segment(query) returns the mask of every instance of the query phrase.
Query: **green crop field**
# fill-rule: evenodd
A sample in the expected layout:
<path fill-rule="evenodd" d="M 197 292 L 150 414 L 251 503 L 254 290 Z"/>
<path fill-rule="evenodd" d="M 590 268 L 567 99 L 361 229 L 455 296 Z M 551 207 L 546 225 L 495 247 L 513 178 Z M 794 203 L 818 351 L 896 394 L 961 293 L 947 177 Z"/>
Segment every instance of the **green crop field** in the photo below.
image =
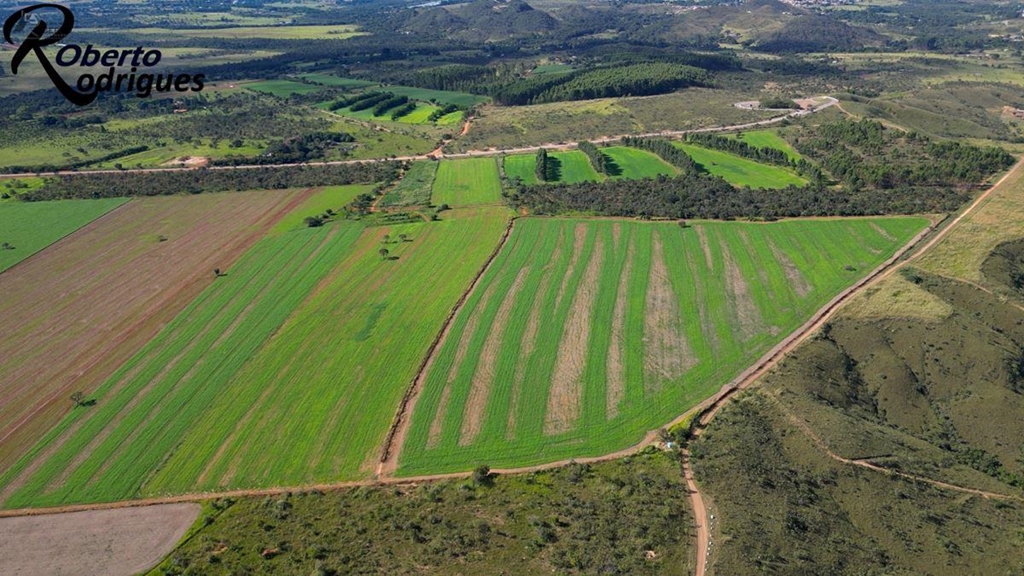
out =
<path fill-rule="evenodd" d="M 347 204 L 351 202 L 359 195 L 371 193 L 374 187 L 373 185 L 346 185 L 342 186 L 333 186 L 324 188 L 297 208 L 285 216 L 276 224 L 270 233 L 280 233 L 305 227 L 304 221 L 306 217 L 319 215 L 330 209 L 338 212 Z"/>
<path fill-rule="evenodd" d="M 367 477 L 402 396 L 447 314 L 500 238 L 511 213 L 496 207 L 448 212 L 440 222 L 368 228 L 349 222 L 277 234 L 262 240 L 91 396 L 97 404 L 73 411 L 29 453 L 0 477 L 0 499 L 5 507 L 101 501 L 233 487 L 293 485 Z M 408 234 L 409 241 L 382 243 L 384 234 Z M 391 257 L 385 261 L 377 252 L 386 245 Z"/>
<path fill-rule="evenodd" d="M 802 186 L 808 182 L 791 171 L 780 167 L 760 163 L 728 153 L 679 142 L 672 143 L 685 152 L 711 174 L 721 177 L 730 183 L 737 186 L 749 186 L 753 188 L 783 188 L 790 185 Z"/>
<path fill-rule="evenodd" d="M 293 94 L 306 94 L 315 92 L 325 89 L 321 86 L 313 85 L 287 80 L 268 80 L 248 83 L 242 85 L 246 88 L 257 92 L 268 93 L 275 96 L 285 98 Z"/>
<path fill-rule="evenodd" d="M 518 222 L 509 241 L 458 314 L 450 332 L 432 360 L 399 462 L 401 475 L 467 470 L 480 464 L 510 468 L 566 458 L 599 455 L 627 447 L 711 395 L 798 326 L 836 294 L 877 266 L 927 224 L 923 218 L 892 218 L 792 221 L 767 224 L 700 222 L 684 229 L 675 224 L 528 218 Z"/>
<path fill-rule="evenodd" d="M 760 148 L 768 147 L 780 150 L 786 153 L 791 160 L 799 160 L 802 156 L 784 139 L 775 131 L 770 130 L 758 130 L 741 133 L 735 136 L 741 140 L 752 146 Z"/>
<path fill-rule="evenodd" d="M 447 204 L 454 207 L 497 203 L 501 202 L 501 182 L 495 157 L 441 160 L 433 186 L 432 204 L 436 205 Z"/>
<path fill-rule="evenodd" d="M 573 183 L 588 181 L 597 181 L 602 179 L 598 173 L 594 170 L 585 154 L 574 150 L 565 152 L 549 152 L 549 169 L 553 172 L 549 176 L 552 182 Z M 536 156 L 532 154 L 507 156 L 504 161 L 504 169 L 507 177 L 511 178 L 520 177 L 524 183 L 533 184 L 537 183 L 535 171 Z"/>
<path fill-rule="evenodd" d="M 635 148 L 622 146 L 615 146 L 600 149 L 606 155 L 606 172 L 611 177 L 632 179 L 653 178 L 659 175 L 674 175 L 678 173 L 677 169 L 670 165 L 655 154 Z"/>
<path fill-rule="evenodd" d="M 392 189 L 385 193 L 380 202 L 380 206 L 384 207 L 393 206 L 407 206 L 426 205 L 430 203 L 433 183 L 437 169 L 438 163 L 433 161 L 421 161 L 413 163 L 400 182 Z"/>
<path fill-rule="evenodd" d="M 0 204 L 0 245 L 7 244 L 9 248 L 0 247 L 0 272 L 4 271 L 115 208 L 128 201 L 123 198 L 95 200 L 70 200 L 32 203 L 6 202 Z"/>

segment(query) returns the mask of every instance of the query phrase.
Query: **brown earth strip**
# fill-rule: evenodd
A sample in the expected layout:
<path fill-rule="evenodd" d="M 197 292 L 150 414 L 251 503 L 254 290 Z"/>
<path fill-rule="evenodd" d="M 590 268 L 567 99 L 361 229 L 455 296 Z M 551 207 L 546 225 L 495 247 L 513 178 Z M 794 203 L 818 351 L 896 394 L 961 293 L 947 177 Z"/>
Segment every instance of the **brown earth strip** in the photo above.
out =
<path fill-rule="evenodd" d="M 810 293 L 812 287 L 805 278 L 797 265 L 781 250 L 769 238 L 768 243 L 775 259 L 783 269 L 791 287 L 798 296 L 803 298 Z"/>
<path fill-rule="evenodd" d="M 419 397 L 428 371 L 442 342 L 446 340 L 451 330 L 453 321 L 507 242 L 512 232 L 516 218 L 511 218 L 501 238 L 469 286 L 453 307 L 437 335 L 428 348 L 413 380 L 401 401 L 397 413 L 384 442 L 377 472 L 378 476 L 392 476 L 397 469 L 399 452 L 405 441 L 411 422 L 411 416 Z"/>
<path fill-rule="evenodd" d="M 644 334 L 643 338 L 645 379 L 645 390 L 649 395 L 658 392 L 665 383 L 677 380 L 688 370 L 699 362 L 681 328 L 681 315 L 678 297 L 673 288 L 667 267 L 664 261 L 664 253 L 660 237 L 654 234 L 652 248 L 652 259 L 644 311 Z"/>
<path fill-rule="evenodd" d="M 5 398 L 0 412 L 0 468 L 7 468 L 72 407 L 66 397 L 73 391 L 91 392 L 151 339 L 213 280 L 213 268 L 226 269 L 280 219 L 314 193 L 312 189 L 301 192 L 268 191 L 135 200 L 58 242 L 0 277 L 0 352 L 0 392 Z M 161 233 L 170 240 L 157 242 Z"/>
<path fill-rule="evenodd" d="M 488 401 L 496 374 L 496 365 L 501 347 L 503 343 L 502 339 L 515 301 L 518 296 L 529 270 L 529 266 L 524 266 L 519 272 L 499 308 L 481 352 L 481 356 L 464 411 L 464 415 L 459 444 L 463 446 L 472 444 L 482 427 Z"/>
<path fill-rule="evenodd" d="M 620 404 L 625 395 L 625 381 L 624 358 L 623 350 L 625 345 L 625 314 L 628 303 L 628 289 L 632 274 L 633 263 L 635 255 L 635 244 L 630 240 L 624 265 L 617 290 L 611 329 L 611 337 L 606 366 L 607 379 L 606 400 L 606 417 L 609 421 L 617 416 Z"/>
<path fill-rule="evenodd" d="M 604 246 L 602 237 L 598 234 L 592 255 L 582 278 L 579 290 L 573 300 L 558 349 L 545 415 L 544 434 L 551 435 L 566 432 L 574 426 L 580 416 L 583 386 L 582 379 L 590 337 L 591 320 L 604 258 Z M 580 226 L 576 228 L 576 243 L 581 244 Z M 582 245 L 573 255 L 581 251 Z"/>
<path fill-rule="evenodd" d="M 706 230 L 700 225 L 693 227 L 696 231 L 699 241 L 705 257 L 705 260 L 708 270 L 714 272 L 714 258 L 710 246 Z"/>

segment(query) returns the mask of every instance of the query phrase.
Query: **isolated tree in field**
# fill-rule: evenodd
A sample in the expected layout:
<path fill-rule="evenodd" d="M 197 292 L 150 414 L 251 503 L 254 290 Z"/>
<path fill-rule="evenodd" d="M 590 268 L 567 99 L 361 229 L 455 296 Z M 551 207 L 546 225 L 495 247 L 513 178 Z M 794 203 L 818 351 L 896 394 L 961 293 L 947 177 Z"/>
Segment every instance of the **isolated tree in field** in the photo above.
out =
<path fill-rule="evenodd" d="M 221 269 L 217 268 L 215 268 L 214 271 L 215 277 L 220 277 L 222 274 Z"/>
<path fill-rule="evenodd" d="M 385 244 L 389 243 L 391 239 L 390 235 L 389 234 L 385 234 L 382 238 L 382 243 Z"/>
<path fill-rule="evenodd" d="M 83 406 L 85 405 L 85 397 L 84 393 L 78 391 L 71 394 L 70 399 L 74 403 L 76 407 Z"/>
<path fill-rule="evenodd" d="M 537 151 L 536 160 L 535 173 L 537 180 L 542 182 L 547 181 L 548 165 L 548 158 L 547 151 L 543 148 Z"/>
<path fill-rule="evenodd" d="M 379 251 L 380 257 L 381 255 L 382 260 L 387 260 L 390 253 L 388 249 L 386 248 L 381 248 Z"/>
<path fill-rule="evenodd" d="M 404 243 L 408 241 L 408 235 L 403 233 L 404 234 L 399 234 L 399 241 Z"/>
<path fill-rule="evenodd" d="M 489 466 L 485 465 L 481 465 L 475 469 L 472 475 L 472 479 L 475 484 L 480 485 L 488 484 L 493 480 Z"/>
<path fill-rule="evenodd" d="M 323 226 L 324 222 L 324 218 L 317 216 L 309 216 L 304 219 L 306 226 L 311 228 Z"/>

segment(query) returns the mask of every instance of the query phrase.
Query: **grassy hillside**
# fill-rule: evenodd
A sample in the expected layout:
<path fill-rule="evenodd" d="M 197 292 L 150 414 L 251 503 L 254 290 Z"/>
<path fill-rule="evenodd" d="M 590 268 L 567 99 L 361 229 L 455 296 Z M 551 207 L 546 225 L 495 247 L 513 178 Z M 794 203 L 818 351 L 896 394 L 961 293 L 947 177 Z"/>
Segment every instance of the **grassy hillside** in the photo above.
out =
<path fill-rule="evenodd" d="M 713 567 L 719 573 L 784 570 L 803 573 L 1015 574 L 1024 571 L 1019 549 L 1024 518 L 1024 399 L 1020 368 L 1024 346 L 1024 309 L 1016 279 L 1024 258 L 1024 205 L 1019 196 L 1024 185 L 1018 172 L 977 211 L 910 268 L 862 294 L 815 338 L 802 346 L 754 388 L 720 413 L 692 448 L 696 478 L 713 503 L 717 521 Z M 969 491 L 980 490 L 1005 497 L 984 498 Z"/>
<path fill-rule="evenodd" d="M 470 469 L 477 464 L 512 467 L 576 456 L 598 455 L 626 447 L 716 391 L 842 289 L 871 270 L 925 225 L 917 218 L 793 221 L 772 224 L 700 223 L 684 229 L 675 224 L 528 218 L 518 222 L 510 239 L 458 316 L 429 368 L 400 461 L 400 473 L 408 475 Z"/>

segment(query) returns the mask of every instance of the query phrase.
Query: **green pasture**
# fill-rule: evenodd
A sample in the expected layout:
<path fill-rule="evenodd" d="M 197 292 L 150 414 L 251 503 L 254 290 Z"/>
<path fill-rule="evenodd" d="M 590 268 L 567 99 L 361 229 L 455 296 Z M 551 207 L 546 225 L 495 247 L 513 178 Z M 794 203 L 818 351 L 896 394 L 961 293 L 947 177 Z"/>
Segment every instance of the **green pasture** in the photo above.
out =
<path fill-rule="evenodd" d="M 304 221 L 306 217 L 321 215 L 329 209 L 339 213 L 343 207 L 351 202 L 360 195 L 371 193 L 374 187 L 373 185 L 345 185 L 325 187 L 294 210 L 282 218 L 271 231 L 272 235 L 306 227 Z"/>
<path fill-rule="evenodd" d="M 593 168 L 585 154 L 574 150 L 563 152 L 549 152 L 548 156 L 549 172 L 549 182 L 572 183 L 601 180 L 602 178 Z M 537 183 L 535 171 L 536 158 L 535 154 L 505 156 L 504 169 L 507 177 L 511 178 L 520 177 L 524 183 L 531 184 Z"/>
<path fill-rule="evenodd" d="M 631 179 L 654 178 L 660 175 L 671 176 L 677 174 L 678 170 L 653 153 L 635 148 L 623 146 L 613 146 L 600 149 L 606 157 L 606 172 L 609 177 Z"/>
<path fill-rule="evenodd" d="M 781 167 L 764 164 L 725 152 L 679 142 L 672 143 L 688 154 L 696 163 L 700 165 L 711 174 L 721 177 L 730 183 L 737 186 L 749 186 L 753 188 L 784 188 L 790 185 L 800 186 L 806 184 L 805 180 L 791 171 Z"/>
<path fill-rule="evenodd" d="M 447 204 L 453 207 L 500 203 L 501 199 L 501 183 L 496 161 L 493 157 L 441 160 L 434 182 L 431 203 L 435 205 Z"/>
<path fill-rule="evenodd" d="M 735 134 L 733 136 L 750 145 L 759 148 L 773 148 L 785 152 L 790 159 L 794 161 L 799 160 L 802 156 L 783 138 L 776 131 L 770 130 L 756 130 Z"/>
<path fill-rule="evenodd" d="M 124 198 L 95 200 L 70 200 L 39 202 L 0 202 L 0 245 L 7 244 L 9 248 L 0 248 L 0 272 L 5 271 L 62 238 L 128 201 Z"/>
<path fill-rule="evenodd" d="M 866 275 L 927 224 L 923 218 L 872 218 L 789 221 L 770 223 L 699 222 L 683 228 L 674 223 L 527 218 L 518 221 L 510 239 L 460 311 L 432 363 L 412 417 L 411 428 L 399 461 L 401 475 L 452 472 L 486 464 L 495 467 L 518 467 L 574 457 L 595 456 L 625 448 L 716 392 L 846 287 Z"/>

